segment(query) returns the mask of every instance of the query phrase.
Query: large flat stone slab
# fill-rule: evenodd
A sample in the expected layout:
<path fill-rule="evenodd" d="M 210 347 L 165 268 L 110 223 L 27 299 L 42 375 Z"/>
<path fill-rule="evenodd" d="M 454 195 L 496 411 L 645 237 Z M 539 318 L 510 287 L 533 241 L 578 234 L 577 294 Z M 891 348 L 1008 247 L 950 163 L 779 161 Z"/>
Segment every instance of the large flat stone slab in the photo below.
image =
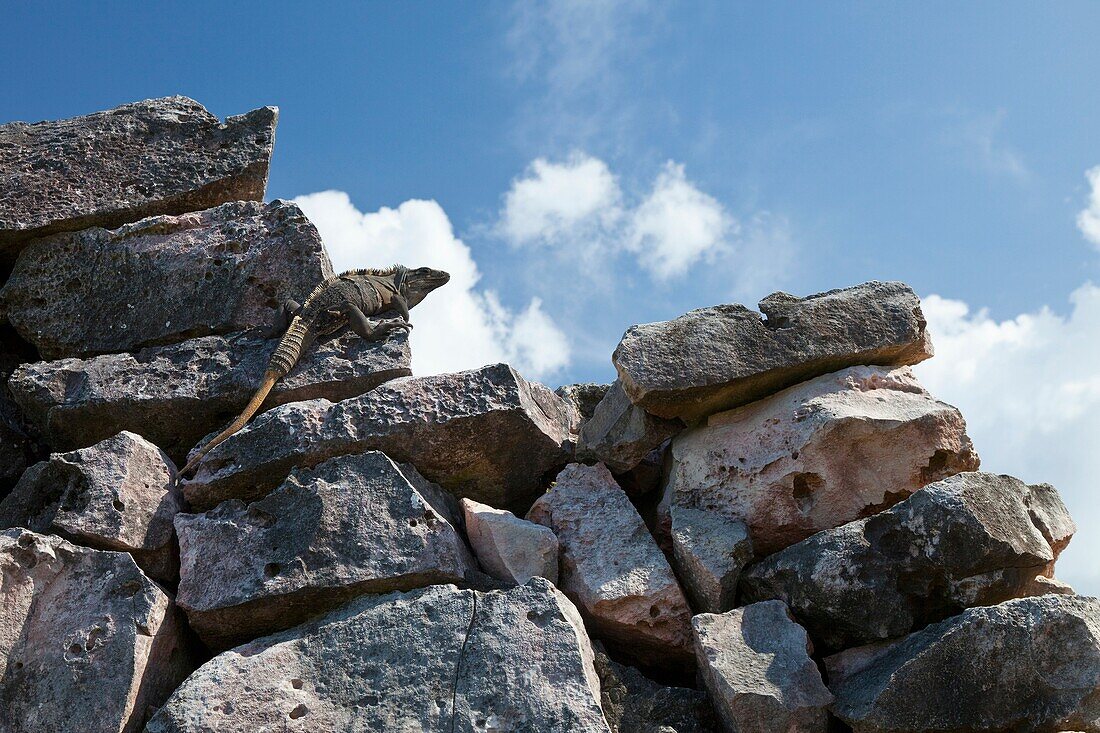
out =
<path fill-rule="evenodd" d="M 302 302 L 317 284 L 333 272 L 317 230 L 294 203 L 277 200 L 271 203 L 231 202 L 211 209 L 174 216 L 151 217 L 113 230 L 95 228 L 50 236 L 27 245 L 18 258 L 8 281 L 0 291 L 0 314 L 46 359 L 89 356 L 181 341 L 193 337 L 228 333 L 271 324 L 274 307 L 289 297 Z"/>
<path fill-rule="evenodd" d="M 778 291 L 759 303 L 760 314 L 741 305 L 721 305 L 695 310 L 670 321 L 632 326 L 627 330 L 612 356 L 624 391 L 636 405 L 657 416 L 695 422 L 711 414 L 743 405 L 814 377 L 856 365 L 910 366 L 933 355 L 918 297 L 904 283 L 871 281 L 854 287 L 829 291 L 801 298 Z"/>
<path fill-rule="evenodd" d="M 176 485 L 176 470 L 170 459 L 156 446 L 135 433 L 123 432 L 87 448 L 67 453 L 58 453 L 28 469 L 9 495 L 0 504 L 0 528 L 25 527 L 37 532 L 58 534 L 75 543 L 99 549 L 128 552 L 148 575 L 156 580 L 173 586 L 178 578 L 177 559 L 172 519 L 181 508 L 182 498 Z"/>
<path fill-rule="evenodd" d="M 441 585 L 408 593 L 362 597 L 323 618 L 218 655 L 188 678 L 148 725 L 148 733 L 179 733 L 253 730 L 366 732 L 373 731 L 481 732 L 486 730 L 607 733 L 608 729 L 600 708 L 600 685 L 593 666 L 593 652 L 575 607 L 546 580 L 534 579 L 524 586 L 488 594 Z"/>
<path fill-rule="evenodd" d="M 278 489 L 250 506 L 233 499 L 204 514 L 177 514 L 181 562 L 178 602 L 187 614 L 190 624 L 208 646 L 217 651 L 300 623 L 361 594 L 407 590 L 431 584 L 461 583 L 473 563 L 460 534 L 412 485 L 393 462 L 381 452 L 336 457 L 311 469 L 296 469 Z"/>
<path fill-rule="evenodd" d="M 26 364 L 17 369 L 9 383 L 10 391 L 32 425 L 56 451 L 86 446 L 124 430 L 139 432 L 165 450 L 181 466 L 189 450 L 211 432 L 220 429 L 238 415 L 256 390 L 278 339 L 264 339 L 254 332 L 240 332 L 224 336 L 207 336 L 169 345 L 148 347 L 132 353 Z M 398 329 L 382 341 L 368 342 L 349 332 L 331 340 L 314 343 L 291 373 L 277 382 L 265 403 L 266 407 L 320 397 L 335 401 L 359 395 L 386 381 L 411 374 L 411 354 L 406 333 Z"/>
<path fill-rule="evenodd" d="M 837 698 L 831 710 L 857 733 L 914 733 L 931 730 L 953 733 L 976 731 L 1100 731 L 1100 600 L 1078 596 L 1049 595 L 1005 602 L 995 606 L 974 608 L 895 642 L 856 648 L 825 659 L 831 689 Z"/>
<path fill-rule="evenodd" d="M 457 495 L 521 513 L 525 512 L 548 480 L 572 455 L 570 411 L 562 399 L 540 384 L 527 381 L 505 363 L 466 372 L 391 380 L 361 396 L 335 403 L 320 399 L 293 403 L 270 410 L 211 451 L 182 490 L 194 509 L 205 510 L 229 498 L 258 499 L 279 484 L 293 467 L 310 467 L 337 455 L 380 449 L 396 461 L 412 463 L 425 477 Z"/>
<path fill-rule="evenodd" d="M 740 408 L 711 416 L 705 424 L 680 434 L 673 440 L 671 465 L 661 512 L 667 525 L 669 506 L 707 510 L 746 522 L 758 557 L 768 555 L 818 532 L 879 511 L 929 483 L 980 465 L 959 410 L 934 398 L 914 378 L 909 368 L 890 369 L 860 366 L 821 376 Z"/>
<path fill-rule="evenodd" d="M 58 538 L 18 528 L 0 531 L 0 707 L 0 728 L 6 733 L 40 733 L 44 731 L 80 731 L 88 733 L 138 733 L 150 711 L 161 704 L 191 670 L 191 657 L 182 636 L 185 626 L 168 595 L 142 573 L 129 554 L 80 547 Z"/>
<path fill-rule="evenodd" d="M 1028 593 L 1060 592 L 1034 580 L 1053 573 L 1055 559 L 1076 529 L 1057 493 L 1048 485 L 1029 486 L 1012 477 L 985 473 L 963 473 L 928 486 L 886 511 L 818 534 L 769 557 L 745 571 L 741 576 L 742 602 L 776 598 L 785 601 L 824 652 L 899 636 L 973 606 L 991 604 Z"/>
<path fill-rule="evenodd" d="M 275 107 L 265 107 L 221 122 L 196 101 L 177 96 L 139 102 L 71 119 L 34 123 L 14 122 L 0 127 L 0 246 L 0 255 L 10 256 L 27 240 L 63 231 L 74 231 L 95 226 L 112 228 L 152 215 L 185 213 L 236 200 L 263 200 L 278 114 Z"/>

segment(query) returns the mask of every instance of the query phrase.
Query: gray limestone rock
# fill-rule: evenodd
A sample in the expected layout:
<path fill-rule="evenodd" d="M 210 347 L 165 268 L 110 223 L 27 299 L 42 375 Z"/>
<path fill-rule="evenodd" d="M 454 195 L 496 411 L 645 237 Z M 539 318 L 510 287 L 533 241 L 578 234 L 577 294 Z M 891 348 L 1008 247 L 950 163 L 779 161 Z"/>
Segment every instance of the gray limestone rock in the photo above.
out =
<path fill-rule="evenodd" d="M 378 452 L 336 457 L 311 469 L 296 469 L 279 488 L 250 506 L 233 499 L 204 514 L 179 514 L 176 519 L 181 559 L 178 602 L 195 630 L 209 647 L 220 650 L 300 623 L 358 595 L 411 589 L 427 585 L 462 581 L 473 562 L 458 531 L 426 501 L 388 457 Z"/>
<path fill-rule="evenodd" d="M 742 600 L 749 602 L 775 598 L 786 602 L 823 651 L 835 651 L 860 644 L 896 637 L 972 606 L 993 604 L 1028 592 L 1049 592 L 1035 584 L 1035 577 L 1051 575 L 1058 550 L 1066 545 L 1075 528 L 1056 492 L 1049 485 L 1028 486 L 1013 477 L 984 473 L 965 473 L 934 483 L 880 514 L 819 533 L 748 568 L 741 576 Z"/>
<path fill-rule="evenodd" d="M 0 124 L 0 246 L 0 255 L 12 255 L 25 241 L 58 232 L 79 230 L 95 226 L 113 228 L 151 215 L 176 214 L 205 209 L 233 200 L 262 200 L 265 191 L 279 110 L 271 106 L 220 121 L 194 100 L 178 96 L 127 104 L 111 110 L 60 121 Z"/>
<path fill-rule="evenodd" d="M 741 571 L 753 558 L 753 549 L 747 526 L 742 522 L 716 513 L 674 506 L 671 511 L 671 526 L 672 556 L 678 575 L 697 612 L 722 613 L 733 608 Z"/>
<path fill-rule="evenodd" d="M 493 577 L 516 584 L 523 584 L 533 577 L 543 577 L 553 583 L 558 583 L 559 542 L 553 532 L 548 528 L 517 517 L 510 512 L 494 508 L 469 499 L 462 499 L 467 537 L 481 566 Z"/>
<path fill-rule="evenodd" d="M 171 461 L 158 447 L 136 434 L 123 432 L 87 448 L 67 453 L 58 453 L 28 469 L 9 495 L 0 504 L 0 528 L 25 527 L 36 532 L 58 534 L 72 542 L 98 549 L 128 552 L 148 575 L 164 584 L 175 585 L 178 574 L 172 519 L 181 508 L 182 499 L 176 486 L 176 470 Z"/>
<path fill-rule="evenodd" d="M 717 716 L 704 691 L 688 688 L 663 685 L 649 679 L 636 669 L 616 662 L 597 648 L 595 655 L 595 667 L 600 679 L 602 702 L 605 717 L 613 733 L 717 733 L 721 730 Z"/>
<path fill-rule="evenodd" d="M 1050 595 L 1008 601 L 994 606 L 974 608 L 894 642 L 851 649 L 824 659 L 831 688 L 837 699 L 831 710 L 857 733 L 915 733 L 933 730 L 945 733 L 969 733 L 973 731 L 1100 731 L 1100 600 L 1078 596 Z"/>
<path fill-rule="evenodd" d="M 275 307 L 288 297 L 301 301 L 331 272 L 331 265 L 316 229 L 295 204 L 278 200 L 266 205 L 259 202 L 230 202 L 211 209 L 174 216 L 151 217 L 113 230 L 94 228 L 35 240 L 22 251 L 7 283 L 0 290 L 0 314 L 47 359 L 111 353 L 270 325 Z"/>
<path fill-rule="evenodd" d="M 41 733 L 45 731 L 80 731 L 84 733 L 138 733 L 149 715 L 193 669 L 192 657 L 183 635 L 186 627 L 168 595 L 142 573 L 129 554 L 78 547 L 56 536 L 46 536 L 19 528 L 0 531 L 0 726 L 4 733 Z"/>
<path fill-rule="evenodd" d="M 224 336 L 208 336 L 168 345 L 144 348 L 133 354 L 119 354 L 27 364 L 18 368 L 9 383 L 12 395 L 43 439 L 58 451 L 88 445 L 123 430 L 137 431 L 152 440 L 182 465 L 188 451 L 210 433 L 221 428 L 238 415 L 254 393 L 278 340 L 261 338 L 257 333 L 240 332 Z M 406 333 L 398 329 L 382 341 L 368 342 L 349 332 L 311 346 L 291 373 L 277 382 L 264 406 L 271 407 L 289 402 L 320 398 L 339 400 L 359 395 L 390 379 L 410 375 L 411 354 Z"/>
<path fill-rule="evenodd" d="M 322 618 L 221 654 L 202 667 L 183 684 L 149 724 L 147 733 L 177 733 L 258 730 L 358 733 L 372 731 L 537 731 L 549 733 L 608 732 L 599 704 L 601 688 L 593 667 L 593 652 L 575 607 L 548 582 L 537 577 L 524 586 L 488 594 L 441 585 L 407 593 L 362 597 Z"/>
<path fill-rule="evenodd" d="M 596 635 L 625 656 L 650 666 L 679 665 L 690 661 L 690 609 L 670 565 L 647 529 L 640 515 L 604 465 L 571 464 L 558 474 L 554 487 L 535 502 L 526 518 L 553 529 L 561 545 L 560 586 L 587 616 Z"/>
<path fill-rule="evenodd" d="M 696 653 L 703 678 L 712 700 L 727 729 L 741 733 L 770 733 L 774 731 L 826 733 L 828 723 L 827 708 L 834 699 L 822 681 L 819 670 L 810 656 L 814 650 L 805 631 L 792 619 L 786 606 L 777 600 L 749 605 L 723 614 L 700 614 L 692 620 Z"/>
<path fill-rule="evenodd" d="M 556 389 L 555 393 L 569 403 L 576 407 L 580 420 L 585 421 L 591 417 L 597 405 L 611 386 L 607 384 L 589 383 L 564 384 Z"/>
<path fill-rule="evenodd" d="M 526 381 L 505 363 L 464 372 L 392 380 L 360 396 L 336 403 L 314 400 L 283 405 L 258 417 L 247 427 L 213 449 L 200 465 L 194 478 L 183 485 L 184 495 L 200 511 L 230 498 L 256 499 L 278 485 L 294 466 L 309 467 L 337 455 L 380 449 L 396 461 L 412 463 L 422 475 L 454 494 L 522 513 L 542 490 L 543 482 L 569 460 L 571 453 L 569 412 L 564 402 L 543 385 Z"/>
<path fill-rule="evenodd" d="M 931 357 L 932 351 L 918 297 L 904 283 L 872 281 L 853 287 L 825 292 L 800 298 L 778 291 L 760 302 L 760 314 L 741 305 L 722 305 L 695 310 L 670 321 L 632 326 L 626 331 L 612 357 L 625 393 L 636 405 L 661 418 L 680 418 L 690 424 L 714 413 L 743 405 L 808 379 L 855 365 L 910 365 Z"/>
<path fill-rule="evenodd" d="M 606 392 L 580 430 L 577 451 L 578 460 L 603 462 L 608 468 L 617 473 L 624 473 L 631 470 L 645 459 L 648 454 L 684 428 L 683 423 L 678 420 L 668 420 L 653 416 L 633 404 L 623 390 L 620 382 L 616 380 Z"/>

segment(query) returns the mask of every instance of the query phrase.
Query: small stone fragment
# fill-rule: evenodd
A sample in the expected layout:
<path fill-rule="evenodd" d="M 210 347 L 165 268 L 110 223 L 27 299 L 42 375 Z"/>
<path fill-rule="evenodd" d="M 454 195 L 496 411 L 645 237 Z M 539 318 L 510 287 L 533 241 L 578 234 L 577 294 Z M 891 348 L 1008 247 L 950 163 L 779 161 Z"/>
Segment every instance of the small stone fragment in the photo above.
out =
<path fill-rule="evenodd" d="M 296 469 L 276 491 L 249 505 L 233 499 L 204 514 L 179 514 L 175 520 L 180 543 L 181 565 L 178 601 L 196 632 L 211 649 L 221 649 L 301 623 L 308 617 L 326 611 L 358 595 L 410 589 L 426 585 L 462 581 L 472 561 L 458 532 L 422 497 L 386 455 L 376 452 L 336 457 L 311 469 Z"/>
<path fill-rule="evenodd" d="M 767 733 L 777 731 L 826 733 L 827 727 L 827 708 L 834 701 L 810 655 L 813 649 L 806 632 L 792 619 L 786 606 L 777 600 L 738 608 L 723 614 L 699 614 L 692 621 L 696 654 L 702 675 L 711 699 L 728 730 L 743 733 Z"/>
<path fill-rule="evenodd" d="M 631 403 L 620 383 L 616 381 L 597 405 L 591 417 L 584 422 L 580 430 L 577 452 L 578 460 L 602 462 L 615 473 L 623 473 L 631 470 L 645 459 L 648 454 L 684 428 L 680 420 L 668 420 L 653 416 Z"/>
<path fill-rule="evenodd" d="M 697 612 L 722 613 L 733 608 L 741 570 L 752 560 L 753 552 L 747 526 L 741 521 L 728 518 L 716 513 L 674 506 L 671 511 L 671 534 L 674 562 L 680 578 Z"/>
<path fill-rule="evenodd" d="M 831 710 L 857 733 L 915 733 L 933 730 L 945 733 L 968 733 L 972 731 L 1100 731 L 1100 600 L 1079 596 L 1047 595 L 1008 601 L 998 605 L 974 608 L 893 642 L 855 648 L 824 659 L 831 688 L 837 699 Z"/>
<path fill-rule="evenodd" d="M 11 257 L 25 241 L 59 232 L 98 227 L 112 228 L 155 214 L 177 215 L 237 200 L 263 200 L 279 110 L 273 107 L 260 108 L 222 123 L 196 101 L 176 95 L 124 105 L 114 109 L 65 120 L 34 123 L 14 122 L 0 126 L 0 201 L 0 254 Z"/>
<path fill-rule="evenodd" d="M 640 515 L 604 465 L 587 466 L 573 463 L 558 474 L 555 485 L 532 506 L 527 518 L 553 530 L 561 546 L 560 587 L 587 614 L 598 637 L 630 658 L 649 665 L 673 665 L 690 660 L 690 610 L 670 565 L 646 528 Z"/>
<path fill-rule="evenodd" d="M 462 500 L 467 536 L 481 566 L 492 576 L 515 584 L 523 584 L 533 577 L 543 577 L 556 584 L 558 580 L 558 540 L 552 531 L 546 527 L 516 517 L 510 512 L 494 508 L 466 498 Z"/>
<path fill-rule="evenodd" d="M 98 549 L 128 552 L 150 577 L 173 587 L 178 577 L 173 525 L 173 518 L 181 508 L 182 499 L 176 486 L 176 470 L 170 459 L 156 446 L 135 433 L 123 432 L 87 448 L 65 453 L 58 453 L 28 469 L 7 498 L 0 502 L 0 529 L 21 526 L 40 533 L 56 533 L 74 543 Z"/>
<path fill-rule="evenodd" d="M 659 417 L 680 418 L 691 425 L 708 415 L 755 401 L 805 380 L 855 365 L 910 366 L 933 355 L 918 297 L 904 283 L 872 281 L 853 287 L 825 292 L 801 298 L 777 291 L 759 304 L 763 316 L 741 305 L 723 305 L 694 310 L 674 320 L 633 326 L 626 331 L 612 357 L 624 390 L 634 404 Z"/>

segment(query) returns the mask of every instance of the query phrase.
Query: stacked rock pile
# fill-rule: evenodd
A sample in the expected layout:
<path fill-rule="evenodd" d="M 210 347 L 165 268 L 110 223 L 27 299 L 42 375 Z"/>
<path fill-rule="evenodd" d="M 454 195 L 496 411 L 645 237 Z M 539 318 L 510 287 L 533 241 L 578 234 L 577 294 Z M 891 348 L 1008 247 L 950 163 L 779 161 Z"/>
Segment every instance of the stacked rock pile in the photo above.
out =
<path fill-rule="evenodd" d="M 301 299 L 332 270 L 317 230 L 292 202 L 262 202 L 278 112 L 270 107 L 221 122 L 192 100 L 174 96 L 60 122 L 0 125 L 0 317 L 0 381 L 0 732 L 63 731 L 661 731 L 1100 731 L 1100 604 L 1054 579 L 1054 563 L 1076 529 L 1054 488 L 982 471 L 959 412 L 925 391 L 909 368 L 933 354 L 918 298 L 904 284 L 874 282 L 802 298 L 777 292 L 754 309 L 727 304 L 628 329 L 612 357 L 619 378 L 611 385 L 568 385 L 553 391 L 501 363 L 451 375 L 411 376 L 409 343 L 401 330 L 374 344 L 345 333 L 312 348 L 249 426 L 211 450 L 192 480 L 177 482 L 177 464 L 246 403 L 276 342 L 261 335 L 281 299 Z"/>

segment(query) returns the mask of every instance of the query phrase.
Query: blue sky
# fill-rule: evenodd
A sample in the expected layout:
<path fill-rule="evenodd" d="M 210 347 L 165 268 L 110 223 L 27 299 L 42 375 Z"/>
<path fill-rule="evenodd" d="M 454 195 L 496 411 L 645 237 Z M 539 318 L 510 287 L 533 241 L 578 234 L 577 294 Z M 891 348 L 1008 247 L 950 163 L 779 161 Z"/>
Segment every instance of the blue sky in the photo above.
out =
<path fill-rule="evenodd" d="M 605 1 L 588 3 L 186 4 L 116 3 L 106 6 L 24 3 L 7 8 L 0 36 L 0 119 L 33 121 L 77 115 L 148 97 L 185 93 L 222 117 L 270 103 L 282 109 L 268 196 L 299 199 L 323 233 L 338 263 L 442 264 L 458 272 L 447 299 L 421 313 L 414 346 L 420 371 L 459 368 L 505 357 L 550 384 L 613 377 L 609 352 L 629 324 L 672 317 L 694 307 L 735 300 L 751 303 L 777 288 L 804 294 L 876 278 L 906 280 L 925 298 L 939 355 L 917 372 L 935 394 L 963 408 L 985 467 L 1059 485 L 1080 525 L 1100 523 L 1093 477 L 1100 474 L 1100 345 L 1100 289 L 1100 201 L 1086 173 L 1100 163 L 1100 96 L 1093 91 L 1100 62 L 1100 5 L 1084 3 L 738 4 Z M 1100 532 L 1087 526 L 1068 549 L 1059 573 L 1084 590 L 1100 592 Z"/>

